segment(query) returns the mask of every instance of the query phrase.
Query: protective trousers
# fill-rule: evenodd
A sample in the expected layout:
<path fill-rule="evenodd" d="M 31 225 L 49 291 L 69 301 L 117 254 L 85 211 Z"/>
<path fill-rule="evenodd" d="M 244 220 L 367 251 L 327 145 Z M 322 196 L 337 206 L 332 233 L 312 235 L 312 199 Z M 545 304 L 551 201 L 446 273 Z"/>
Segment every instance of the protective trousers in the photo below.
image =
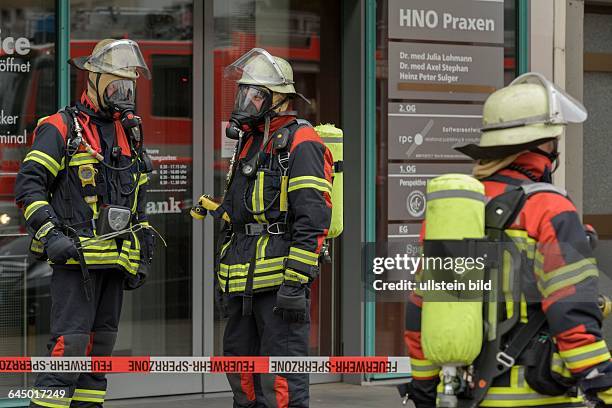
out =
<path fill-rule="evenodd" d="M 122 271 L 113 268 L 90 270 L 93 293 L 91 300 L 86 299 L 81 271 L 77 268 L 60 265 L 52 265 L 53 273 L 51 283 L 51 340 L 48 346 L 50 356 L 111 356 L 116 338 L 123 298 L 123 284 L 125 277 Z M 64 397 L 56 398 L 57 393 L 41 393 L 31 400 L 30 407 L 47 407 L 56 408 L 75 407 L 86 408 L 102 407 L 105 398 L 107 382 L 104 374 L 92 373 L 42 373 L 36 378 L 35 389 L 42 390 L 64 392 Z"/>
<path fill-rule="evenodd" d="M 248 316 L 243 316 L 241 295 L 226 300 L 228 319 L 224 334 L 224 356 L 308 356 L 309 318 L 304 323 L 288 323 L 272 312 L 276 301 L 276 290 L 253 295 L 252 314 Z M 257 375 L 245 373 L 243 374 L 227 374 L 234 396 L 233 408 L 300 408 L 309 406 L 309 374 L 265 374 Z"/>

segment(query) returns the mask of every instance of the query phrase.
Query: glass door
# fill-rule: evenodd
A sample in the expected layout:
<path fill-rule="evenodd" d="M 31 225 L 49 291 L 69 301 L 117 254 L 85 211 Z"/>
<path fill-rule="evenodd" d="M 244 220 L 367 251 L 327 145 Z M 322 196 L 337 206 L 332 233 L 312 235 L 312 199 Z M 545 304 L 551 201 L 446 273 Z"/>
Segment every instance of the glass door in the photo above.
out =
<path fill-rule="evenodd" d="M 56 109 L 56 65 L 55 0 L 41 0 L 24 3 L 16 0 L 2 1 L 0 13 L 0 116 L 0 355 L 7 356 L 33 355 L 44 348 L 49 335 L 48 315 L 50 311 L 49 293 L 50 267 L 45 263 L 37 262 L 29 253 L 30 239 L 26 232 L 22 212 L 15 204 L 14 188 L 16 174 L 32 140 L 32 133 L 39 118 L 54 113 Z M 11 389 L 25 389 L 35 377 L 22 374 L 1 374 L 0 379 L 0 406 Z"/>
<path fill-rule="evenodd" d="M 206 2 L 205 19 L 205 101 L 205 147 L 204 152 L 206 168 L 204 184 L 217 200 L 221 199 L 224 190 L 225 178 L 235 142 L 225 137 L 225 127 L 231 112 L 236 85 L 222 77 L 224 68 L 253 47 L 262 47 L 274 55 L 288 60 L 293 67 L 296 89 L 310 100 L 310 105 L 297 99 L 294 107 L 299 113 L 299 117 L 309 120 L 315 126 L 320 123 L 333 123 L 340 127 L 340 49 L 340 2 L 311 1 L 307 2 L 290 2 L 278 0 L 263 2 L 252 0 L 231 0 L 227 1 Z M 310 355 L 336 355 L 339 351 L 338 325 L 339 279 L 339 264 L 323 264 L 322 273 L 312 286 Z M 212 256 L 219 226 L 208 220 L 204 238 L 205 250 L 204 292 L 206 303 L 204 307 L 204 322 L 214 321 L 211 331 L 209 324 L 205 325 L 205 354 L 221 356 L 223 351 L 222 345 L 225 322 L 214 308 L 212 298 L 214 277 Z M 205 379 L 205 391 L 230 390 L 224 375 L 208 375 Z M 339 376 L 321 377 L 311 376 L 311 381 L 339 380 Z M 340 260 L 339 246 L 337 242 L 332 248 L 332 259 Z"/>
<path fill-rule="evenodd" d="M 194 298 L 201 298 L 200 288 L 193 286 L 200 271 L 193 266 L 200 254 L 192 229 L 192 219 L 189 215 L 193 194 L 194 160 L 200 160 L 199 155 L 194 153 L 194 143 L 202 134 L 194 125 L 194 118 L 200 110 L 194 108 L 194 22 L 201 31 L 200 21 L 194 19 L 194 8 L 202 4 L 188 0 L 135 1 L 131 0 L 71 0 L 70 5 L 70 57 L 89 55 L 96 43 L 103 38 L 129 38 L 137 41 L 152 75 L 152 80 L 139 79 L 137 85 L 137 114 L 142 117 L 145 146 L 153 162 L 154 171 L 149 181 L 146 210 L 151 224 L 165 238 L 166 248 L 158 239 L 153 267 L 146 285 L 136 291 L 126 292 L 114 355 L 155 356 L 193 356 L 201 350 L 198 339 L 194 335 L 201 323 L 194 312 Z M 202 387 L 200 375 L 146 375 L 122 374 L 109 376 L 109 398 L 119 398 L 200 392 Z M 85 72 L 71 69 L 71 100 L 77 100 L 85 88 L 87 79 Z"/>

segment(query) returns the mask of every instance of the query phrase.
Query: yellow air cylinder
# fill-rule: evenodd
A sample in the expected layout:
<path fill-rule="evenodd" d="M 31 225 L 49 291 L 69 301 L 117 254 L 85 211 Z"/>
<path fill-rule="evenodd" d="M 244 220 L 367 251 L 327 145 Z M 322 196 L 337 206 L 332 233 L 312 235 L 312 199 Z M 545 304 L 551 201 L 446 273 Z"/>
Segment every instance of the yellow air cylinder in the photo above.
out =
<path fill-rule="evenodd" d="M 449 291 L 427 290 L 421 293 L 423 297 L 421 335 L 421 341 L 425 357 L 433 363 L 442 366 L 462 366 L 471 364 L 480 352 L 483 338 L 483 308 L 481 291 Z M 430 180 L 427 185 L 427 198 L 425 222 L 425 240 L 460 240 L 468 238 L 483 238 L 485 234 L 485 203 L 484 186 L 476 178 L 460 174 L 448 174 Z M 463 282 L 469 290 L 468 281 L 482 280 L 483 269 L 458 267 L 462 261 L 455 257 L 451 268 L 440 267 L 440 262 L 430 262 L 430 268 L 423 268 L 421 282 L 432 281 Z M 438 254 L 428 254 L 426 249 L 424 257 L 443 257 Z M 445 255 L 443 265 L 449 265 Z"/>

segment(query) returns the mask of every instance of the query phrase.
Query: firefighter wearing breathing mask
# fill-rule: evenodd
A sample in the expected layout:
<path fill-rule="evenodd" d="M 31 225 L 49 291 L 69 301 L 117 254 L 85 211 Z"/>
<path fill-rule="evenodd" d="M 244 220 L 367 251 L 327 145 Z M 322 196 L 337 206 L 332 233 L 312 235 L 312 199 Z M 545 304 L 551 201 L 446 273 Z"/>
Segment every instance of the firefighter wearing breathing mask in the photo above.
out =
<path fill-rule="evenodd" d="M 152 258 L 154 238 L 145 214 L 145 198 L 147 175 L 152 169 L 143 147 L 143 135 L 139 118 L 135 114 L 135 96 L 136 80 L 141 74 L 150 79 L 150 73 L 135 41 L 106 39 L 98 43 L 90 56 L 75 58 L 69 61 L 74 67 L 88 72 L 87 88 L 77 103 L 41 120 L 34 133 L 32 146 L 22 163 L 16 182 L 16 202 L 23 209 L 27 231 L 32 235 L 31 251 L 40 258 L 48 260 L 53 270 L 50 292 L 52 297 L 50 356 L 110 356 L 116 340 L 124 289 L 134 289 L 143 283 Z M 30 407 L 103 407 L 106 391 L 106 379 L 102 373 L 45 373 L 39 375 L 35 383 L 35 394 Z"/>
<path fill-rule="evenodd" d="M 298 97 L 307 100 L 294 89 L 293 70 L 288 62 L 256 47 L 225 69 L 226 78 L 237 81 L 238 87 L 226 135 L 236 141 L 236 150 L 230 166 L 224 199 L 220 206 L 210 212 L 214 217 L 226 220 L 228 226 L 218 255 L 217 284 L 228 319 L 224 336 L 224 355 L 229 356 L 308 356 L 310 285 L 317 276 L 319 255 L 331 221 L 332 154 L 309 122 L 297 118 L 297 112 L 291 110 L 293 100 Z M 252 375 L 254 374 L 227 374 L 234 396 L 234 407 L 309 407 L 309 379 L 307 374 Z M 206 210 L 201 206 L 197 208 L 200 219 Z"/>

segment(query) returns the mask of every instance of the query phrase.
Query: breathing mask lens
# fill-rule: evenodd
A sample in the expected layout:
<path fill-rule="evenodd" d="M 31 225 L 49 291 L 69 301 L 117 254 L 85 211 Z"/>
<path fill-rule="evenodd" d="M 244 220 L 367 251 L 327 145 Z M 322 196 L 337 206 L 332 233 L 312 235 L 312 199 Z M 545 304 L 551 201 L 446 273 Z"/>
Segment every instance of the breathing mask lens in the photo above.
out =
<path fill-rule="evenodd" d="M 134 110 L 135 106 L 135 82 L 131 80 L 117 80 L 110 83 L 106 88 L 104 92 L 104 97 L 107 104 L 110 108 L 117 111 Z"/>
<path fill-rule="evenodd" d="M 270 109 L 272 101 L 272 96 L 270 91 L 263 87 L 246 85 L 241 85 L 238 89 L 235 100 L 234 107 L 234 112 L 239 113 L 245 116 L 249 116 L 255 118 L 259 117 Z"/>

